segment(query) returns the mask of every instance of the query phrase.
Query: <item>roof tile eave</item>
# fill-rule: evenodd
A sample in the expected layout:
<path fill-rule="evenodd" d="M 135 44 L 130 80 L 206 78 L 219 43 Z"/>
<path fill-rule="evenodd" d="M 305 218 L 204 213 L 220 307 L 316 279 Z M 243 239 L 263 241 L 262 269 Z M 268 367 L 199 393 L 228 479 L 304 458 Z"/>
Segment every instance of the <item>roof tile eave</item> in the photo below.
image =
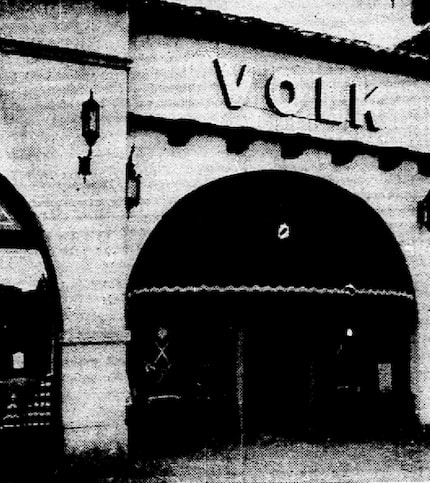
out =
<path fill-rule="evenodd" d="M 430 47 L 428 56 L 405 47 L 406 41 L 393 48 L 384 47 L 364 41 L 334 36 L 326 33 L 309 31 L 278 23 L 273 23 L 254 17 L 243 17 L 201 7 L 193 7 L 164 0 L 141 0 L 138 7 L 144 10 L 145 16 L 138 16 L 147 20 L 139 23 L 134 22 L 132 30 L 135 35 L 157 33 L 168 36 L 187 36 L 202 40 L 213 40 L 237 45 L 250 46 L 261 50 L 312 57 L 332 62 L 348 64 L 376 70 L 405 73 L 420 78 L 430 78 L 422 64 L 430 61 Z"/>
<path fill-rule="evenodd" d="M 430 22 L 417 34 L 408 39 L 403 41 L 396 46 L 395 50 L 409 53 L 411 56 L 420 55 L 421 57 L 430 58 Z"/>

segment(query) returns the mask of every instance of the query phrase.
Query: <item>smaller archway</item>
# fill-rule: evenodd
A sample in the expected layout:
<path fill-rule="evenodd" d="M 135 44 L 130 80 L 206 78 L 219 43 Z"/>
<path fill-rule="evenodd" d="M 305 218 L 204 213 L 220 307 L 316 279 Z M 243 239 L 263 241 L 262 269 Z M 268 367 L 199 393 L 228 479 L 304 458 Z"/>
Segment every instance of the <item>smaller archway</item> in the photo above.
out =
<path fill-rule="evenodd" d="M 7 179 L 0 174 L 0 307 L 0 447 L 3 457 L 4 476 L 10 471 L 15 475 L 28 470 L 30 464 L 35 472 L 39 467 L 52 463 L 62 450 L 61 399 L 61 362 L 59 340 L 62 328 L 62 319 L 60 298 L 54 266 L 49 251 L 44 232 L 36 216 L 27 202 Z"/>
<path fill-rule="evenodd" d="M 134 266 L 128 285 L 127 319 L 131 334 L 128 371 L 133 398 L 130 422 L 131 446 L 145 433 L 153 448 L 157 436 L 164 435 L 161 446 L 177 437 L 181 447 L 187 437 L 195 442 L 243 436 L 258 438 L 265 435 L 303 438 L 310 434 L 352 437 L 372 437 L 413 426 L 414 406 L 410 385 L 410 338 L 416 326 L 416 310 L 412 280 L 399 245 L 383 220 L 365 201 L 328 181 L 299 173 L 283 171 L 264 171 L 237 175 L 212 182 L 187 195 L 167 212 L 148 238 Z"/>

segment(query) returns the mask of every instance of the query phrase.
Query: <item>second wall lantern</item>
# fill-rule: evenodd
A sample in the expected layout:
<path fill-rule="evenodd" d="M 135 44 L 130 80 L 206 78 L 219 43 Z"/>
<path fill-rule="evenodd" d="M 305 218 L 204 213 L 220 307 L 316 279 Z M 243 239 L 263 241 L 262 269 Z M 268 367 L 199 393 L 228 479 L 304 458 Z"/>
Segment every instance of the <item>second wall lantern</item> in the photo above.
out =
<path fill-rule="evenodd" d="M 419 228 L 425 227 L 426 229 L 430 231 L 430 190 L 425 197 L 420 201 L 418 202 L 417 209 L 417 220 Z"/>
<path fill-rule="evenodd" d="M 135 146 L 133 145 L 130 152 L 126 166 L 126 189 L 125 202 L 127 214 L 127 217 L 129 217 L 131 209 L 139 205 L 140 200 L 141 180 L 141 175 L 137 173 L 135 168 L 135 164 L 133 160 L 133 155 L 135 150 Z"/>

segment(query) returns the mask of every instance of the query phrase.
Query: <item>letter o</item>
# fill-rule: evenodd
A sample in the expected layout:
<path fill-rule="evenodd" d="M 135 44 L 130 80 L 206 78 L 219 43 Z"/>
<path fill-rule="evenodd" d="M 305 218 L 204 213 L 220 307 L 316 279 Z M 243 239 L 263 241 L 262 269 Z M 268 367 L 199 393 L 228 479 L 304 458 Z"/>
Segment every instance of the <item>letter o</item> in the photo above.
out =
<path fill-rule="evenodd" d="M 292 82 L 291 77 L 287 71 L 281 70 L 272 75 L 268 80 L 266 84 L 266 101 L 268 106 L 272 111 L 281 116 L 287 116 L 296 114 L 300 107 L 301 97 L 296 85 Z"/>

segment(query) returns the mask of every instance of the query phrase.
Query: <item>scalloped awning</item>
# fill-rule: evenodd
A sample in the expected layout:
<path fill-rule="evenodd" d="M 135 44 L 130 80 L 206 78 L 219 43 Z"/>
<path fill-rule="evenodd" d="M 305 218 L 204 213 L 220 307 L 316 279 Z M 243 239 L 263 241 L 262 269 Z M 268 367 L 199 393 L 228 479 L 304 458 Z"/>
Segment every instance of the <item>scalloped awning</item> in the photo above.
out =
<path fill-rule="evenodd" d="M 330 293 L 337 295 L 387 295 L 413 299 L 414 290 L 408 268 L 398 243 L 384 221 L 366 202 L 328 181 L 299 173 L 283 171 L 263 171 L 232 176 L 211 183 L 186 196 L 167 212 L 148 238 L 133 269 L 128 286 L 128 294 L 145 296 L 151 293 L 245 292 Z"/>

